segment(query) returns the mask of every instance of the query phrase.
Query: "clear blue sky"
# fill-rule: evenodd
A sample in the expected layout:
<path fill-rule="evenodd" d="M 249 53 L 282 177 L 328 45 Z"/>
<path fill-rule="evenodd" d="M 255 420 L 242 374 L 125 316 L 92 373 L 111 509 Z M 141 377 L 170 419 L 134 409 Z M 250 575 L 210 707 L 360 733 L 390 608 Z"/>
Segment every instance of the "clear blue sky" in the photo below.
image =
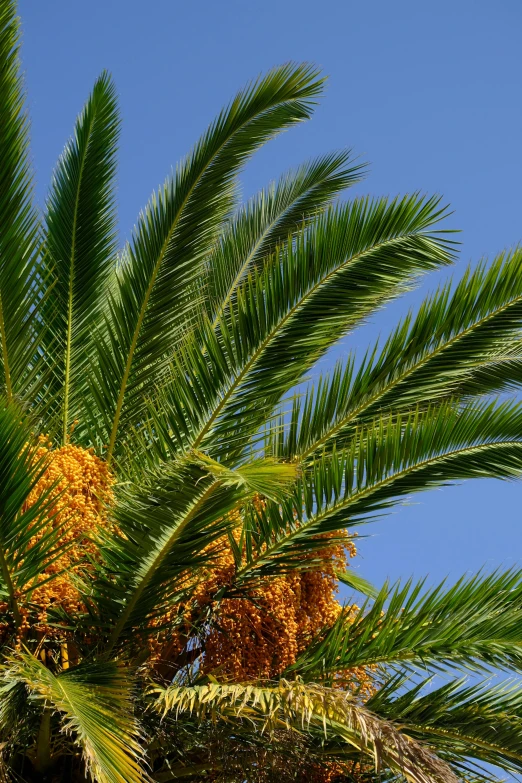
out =
<path fill-rule="evenodd" d="M 522 25 L 521 0 L 442 0 L 434 4 L 415 0 L 324 0 L 312 3 L 307 0 L 187 0 L 90 0 L 89 4 L 74 0 L 20 0 L 24 29 L 24 50 L 39 197 L 43 199 L 54 163 L 94 80 L 103 67 L 112 71 L 119 89 L 123 119 L 119 195 L 122 237 L 127 237 L 138 212 L 178 158 L 184 155 L 218 110 L 243 83 L 273 65 L 289 60 L 313 60 L 331 77 L 326 95 L 312 122 L 273 142 L 251 163 L 243 179 L 247 195 L 291 165 L 331 149 L 351 146 L 371 163 L 371 175 L 358 191 L 378 195 L 420 191 L 441 193 L 456 211 L 450 224 L 461 229 L 462 253 L 455 275 L 468 263 L 522 241 L 522 122 L 520 36 Z M 453 578 L 466 571 L 522 563 L 521 530 L 522 485 L 483 481 L 417 496 L 414 504 L 365 529 L 373 536 L 362 543 L 359 572 L 376 583 L 412 574 L 436 580 L 448 574 Z M 342 344 L 337 356 L 387 330 L 407 305 L 395 304 L 370 327 Z M 441 276 L 425 281 L 422 293 L 435 286 Z M 415 293 L 407 304 L 415 303 L 421 294 Z"/>

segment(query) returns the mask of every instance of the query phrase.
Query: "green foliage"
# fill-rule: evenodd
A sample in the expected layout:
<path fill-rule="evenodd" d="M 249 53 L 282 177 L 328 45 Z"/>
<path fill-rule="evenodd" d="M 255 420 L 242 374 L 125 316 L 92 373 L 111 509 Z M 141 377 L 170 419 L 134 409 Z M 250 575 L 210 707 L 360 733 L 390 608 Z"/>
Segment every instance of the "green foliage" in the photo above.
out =
<path fill-rule="evenodd" d="M 119 120 L 115 88 L 106 72 L 97 80 L 58 163 L 42 221 L 33 202 L 24 96 L 18 61 L 18 27 L 13 0 L 0 0 L 0 705 L 0 776 L 1 780 L 91 779 L 104 783 L 181 780 L 279 783 L 311 779 L 320 770 L 339 770 L 339 781 L 486 782 L 483 763 L 522 773 L 520 688 L 451 679 L 453 670 L 484 674 L 493 666 L 519 675 L 522 668 L 522 577 L 516 570 L 463 578 L 428 590 L 423 582 L 376 589 L 350 570 L 332 564 L 325 552 L 414 493 L 472 478 L 518 479 L 522 472 L 522 405 L 506 396 L 522 383 L 522 252 L 517 248 L 469 270 L 457 285 L 446 284 L 400 322 L 387 339 L 317 378 L 316 362 L 387 303 L 415 286 L 420 275 L 453 263 L 457 245 L 443 223 L 448 211 L 437 198 L 415 195 L 338 200 L 366 171 L 347 150 L 328 154 L 291 171 L 241 206 L 237 177 L 254 152 L 278 134 L 311 117 L 324 80 L 310 64 L 285 64 L 246 86 L 219 115 L 141 213 L 129 243 L 118 252 L 114 193 Z M 345 607 L 338 619 L 307 638 L 294 662 L 271 681 L 233 682 L 205 669 L 206 647 L 225 603 L 256 609 L 275 579 L 311 571 L 329 574 L 367 598 L 361 608 Z M 48 436 L 53 449 L 89 449 L 110 466 L 115 485 L 101 497 L 103 529 L 83 531 L 72 561 L 75 503 L 64 513 L 52 486 L 35 498 L 35 487 L 48 468 L 38 450 L 40 434 Z M 65 568 L 76 603 L 60 603 Z M 52 596 L 44 607 L 35 602 L 36 589 L 46 585 Z M 210 592 L 203 606 L 195 597 L 202 586 Z M 220 582 L 209 578 L 220 568 L 227 573 Z"/>
<path fill-rule="evenodd" d="M 455 585 L 448 587 L 444 583 L 425 591 L 425 583 L 398 585 L 391 589 L 386 584 L 373 600 L 362 606 L 355 616 L 340 615 L 338 622 L 305 650 L 292 669 L 307 680 L 335 676 L 336 671 L 368 664 L 405 667 L 415 670 L 431 668 L 435 671 L 448 666 L 479 672 L 490 666 L 518 671 L 522 664 L 520 640 L 522 577 L 520 570 L 459 579 Z"/>
<path fill-rule="evenodd" d="M 18 684 L 24 684 L 32 699 L 40 703 L 45 717 L 45 711 L 56 710 L 62 715 L 64 732 L 73 732 L 77 742 L 82 748 L 87 765 L 94 779 L 100 783 L 127 783 L 131 780 L 144 782 L 147 778 L 140 764 L 141 756 L 140 733 L 132 711 L 131 689 L 133 684 L 126 671 L 115 663 L 81 665 L 71 670 L 55 675 L 35 657 L 25 654 L 14 657 L 7 662 L 9 667 L 4 673 L 4 687 L 12 691 Z"/>
<path fill-rule="evenodd" d="M 35 262 L 35 255 L 38 251 L 40 236 L 36 210 L 32 203 L 32 187 L 29 151 L 28 119 L 24 107 L 24 91 L 19 69 L 19 26 L 14 4 L 10 2 L 1 2 L 0 8 L 0 224 L 2 228 L 0 235 L 0 335 L 2 378 L 8 400 L 12 400 L 14 394 L 21 395 L 32 389 L 37 336 L 39 331 L 35 315 L 41 296 L 41 282 Z"/>
<path fill-rule="evenodd" d="M 53 391 L 59 403 L 59 413 L 63 443 L 67 441 L 70 425 L 79 414 L 87 362 L 92 352 L 92 335 L 98 324 L 100 310 L 104 302 L 106 290 L 116 257 L 116 239 L 114 183 L 119 125 L 115 89 L 109 76 L 104 73 L 97 81 L 90 97 L 77 121 L 73 137 L 68 143 L 55 171 L 47 207 L 44 257 L 52 282 L 52 295 L 47 299 L 45 318 L 53 344 L 47 346 L 47 356 L 53 361 Z"/>

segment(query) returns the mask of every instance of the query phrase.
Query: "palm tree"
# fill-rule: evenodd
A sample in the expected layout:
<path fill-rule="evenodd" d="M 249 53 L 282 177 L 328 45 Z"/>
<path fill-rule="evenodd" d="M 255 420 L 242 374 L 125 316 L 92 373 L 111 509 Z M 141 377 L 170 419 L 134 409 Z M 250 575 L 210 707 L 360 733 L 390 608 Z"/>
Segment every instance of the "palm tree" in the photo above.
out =
<path fill-rule="evenodd" d="M 309 374 L 331 346 L 416 282 L 420 275 L 452 262 L 455 250 L 450 233 L 438 227 L 446 212 L 437 199 L 411 195 L 392 200 L 360 198 L 334 204 L 340 193 L 363 177 L 364 167 L 344 151 L 318 158 L 285 175 L 242 207 L 238 204 L 237 175 L 250 156 L 270 138 L 309 117 L 324 82 L 312 66 L 289 64 L 272 70 L 236 95 L 147 205 L 123 251 L 117 249 L 114 188 L 119 121 L 115 88 L 105 72 L 97 81 L 57 167 L 42 217 L 33 202 L 23 87 L 19 73 L 18 24 L 13 0 L 0 0 L 0 564 L 1 576 L 0 731 L 3 780 L 93 780 L 103 783 L 153 781 L 401 781 L 432 783 L 493 780 L 482 764 L 522 772 L 522 697 L 516 686 L 479 680 L 491 667 L 516 673 L 522 668 L 522 572 L 484 574 L 426 591 L 421 583 L 374 590 L 346 567 L 357 528 L 413 492 L 473 477 L 515 478 L 522 474 L 522 406 L 515 400 L 495 400 L 522 380 L 522 251 L 515 250 L 469 272 L 456 287 L 444 286 L 396 327 L 388 340 L 310 382 Z M 367 596 L 362 606 L 339 606 L 334 597 L 338 579 Z"/>

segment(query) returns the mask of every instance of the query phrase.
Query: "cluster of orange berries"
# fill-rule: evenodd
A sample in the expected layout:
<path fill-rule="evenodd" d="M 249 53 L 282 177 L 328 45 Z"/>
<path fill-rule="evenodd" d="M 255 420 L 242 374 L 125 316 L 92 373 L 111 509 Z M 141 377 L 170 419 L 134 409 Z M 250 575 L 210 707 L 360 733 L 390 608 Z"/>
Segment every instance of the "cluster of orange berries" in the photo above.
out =
<path fill-rule="evenodd" d="M 244 597 L 215 599 L 219 589 L 232 584 L 236 568 L 232 550 L 226 536 L 218 542 L 216 555 L 211 565 L 198 577 L 189 602 L 154 622 L 163 629 L 148 639 L 156 665 L 168 663 L 175 666 L 190 637 L 194 618 L 206 614 L 210 618 L 200 670 L 234 681 L 269 679 L 279 674 L 292 664 L 319 631 L 332 625 L 339 616 L 342 607 L 336 599 L 337 585 L 336 572 L 345 568 L 348 560 L 356 555 L 352 539 L 329 544 L 329 536 L 324 536 L 324 547 L 314 556 L 317 563 L 306 570 L 261 580 Z M 29 505 L 46 492 L 50 492 L 49 526 L 59 526 L 65 551 L 45 568 L 30 596 L 30 608 L 22 608 L 23 624 L 19 634 L 23 639 L 32 625 L 41 637 L 62 640 L 64 635 L 48 623 L 48 611 L 51 606 L 58 606 L 73 615 L 84 609 L 73 579 L 81 571 L 85 576 L 86 560 L 98 556 L 98 531 L 111 525 L 107 510 L 113 500 L 113 477 L 106 464 L 90 450 L 69 444 L 53 450 L 47 439 L 42 436 L 35 457 L 46 461 L 46 468 L 27 499 Z M 347 678 L 338 680 L 341 687 L 371 685 L 367 672 L 347 672 Z M 234 537 L 239 540 L 242 515 L 237 510 L 232 520 Z"/>
<path fill-rule="evenodd" d="M 269 679 L 279 674 L 294 663 L 300 653 L 320 629 L 331 626 L 339 616 L 341 607 L 336 599 L 337 585 L 334 574 L 322 570 L 312 570 L 265 579 L 244 598 L 229 598 L 222 601 L 216 606 L 213 626 L 206 641 L 203 670 L 218 673 L 234 680 Z M 334 556 L 337 561 L 345 558 L 344 547 L 339 547 Z"/>
<path fill-rule="evenodd" d="M 96 557 L 98 550 L 97 539 L 98 531 L 109 524 L 106 513 L 106 507 L 112 500 L 112 490 L 113 478 L 106 463 L 89 450 L 70 444 L 54 450 L 46 438 L 42 435 L 34 458 L 46 465 L 45 470 L 33 488 L 26 503 L 30 506 L 45 493 L 49 493 L 50 505 L 48 510 L 49 520 L 47 529 L 39 530 L 38 537 L 44 536 L 53 528 L 60 527 L 60 546 L 64 548 L 63 553 L 45 568 L 29 597 L 30 605 L 38 607 L 36 618 L 28 607 L 21 607 L 22 625 L 19 631 L 22 638 L 33 624 L 36 630 L 48 638 L 54 638 L 63 634 L 47 624 L 49 607 L 53 605 L 62 607 L 67 613 L 75 614 L 82 609 L 79 592 L 74 585 L 74 577 L 85 564 L 88 557 Z"/>
<path fill-rule="evenodd" d="M 348 559 L 355 556 L 356 550 L 352 540 L 348 538 L 342 543 L 328 544 L 329 536 L 325 536 L 325 546 L 314 556 L 318 564 L 307 570 L 261 580 L 241 598 L 215 599 L 219 589 L 232 584 L 236 566 L 233 553 L 226 537 L 218 543 L 218 554 L 194 587 L 191 602 L 182 608 L 183 621 L 179 624 L 179 614 L 171 619 L 178 622 L 179 630 L 162 641 L 160 636 L 153 641 L 154 655 L 160 666 L 170 660 L 175 668 L 176 660 L 190 635 L 190 628 L 195 617 L 205 614 L 210 618 L 209 627 L 204 643 L 204 657 L 200 664 L 200 672 L 212 673 L 232 681 L 268 679 L 278 675 L 295 662 L 298 656 L 321 629 L 331 626 L 339 616 L 342 607 L 336 599 L 338 585 L 335 573 L 345 568 Z M 240 512 L 235 512 L 233 536 L 238 543 L 242 519 Z"/>

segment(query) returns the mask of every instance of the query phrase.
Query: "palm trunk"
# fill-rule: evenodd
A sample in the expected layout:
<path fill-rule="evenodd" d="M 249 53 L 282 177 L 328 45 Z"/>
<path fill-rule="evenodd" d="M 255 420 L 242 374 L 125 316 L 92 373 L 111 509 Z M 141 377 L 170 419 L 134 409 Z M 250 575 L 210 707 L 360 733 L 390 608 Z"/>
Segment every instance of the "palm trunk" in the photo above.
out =
<path fill-rule="evenodd" d="M 51 764 L 51 752 L 50 748 L 51 742 L 51 709 L 45 706 L 42 716 L 37 740 L 36 751 L 34 762 L 34 768 L 39 774 L 44 775 L 50 770 Z"/>

